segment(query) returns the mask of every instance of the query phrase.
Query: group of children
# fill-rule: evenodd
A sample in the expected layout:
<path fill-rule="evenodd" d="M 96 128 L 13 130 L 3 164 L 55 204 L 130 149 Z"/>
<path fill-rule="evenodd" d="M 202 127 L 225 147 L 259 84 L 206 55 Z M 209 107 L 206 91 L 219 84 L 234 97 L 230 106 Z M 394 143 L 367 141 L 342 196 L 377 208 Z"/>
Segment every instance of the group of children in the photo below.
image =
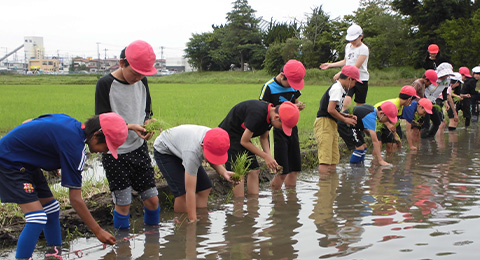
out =
<path fill-rule="evenodd" d="M 102 153 L 102 162 L 114 201 L 113 222 L 116 229 L 129 229 L 129 214 L 132 201 L 132 189 L 138 192 L 144 204 L 144 224 L 158 225 L 160 208 L 152 163 L 146 142 L 154 135 L 143 127 L 152 120 L 152 108 L 147 76 L 157 72 L 154 66 L 156 58 L 152 47 L 144 41 L 135 41 L 121 51 L 119 69 L 98 80 L 95 95 L 95 115 L 83 124 L 68 116 L 61 114 L 45 115 L 25 122 L 0 139 L 0 196 L 2 203 L 17 203 L 25 214 L 26 224 L 19 238 L 16 257 L 23 260 L 31 257 L 40 233 L 44 232 L 48 246 L 62 246 L 59 218 L 59 204 L 53 196 L 41 170 L 61 169 L 62 186 L 69 188 L 71 204 L 82 219 L 102 243 L 115 244 L 115 237 L 100 227 L 93 218 L 81 197 L 81 175 L 86 156 L 86 147 L 92 152 Z M 289 60 L 278 74 L 264 84 L 259 98 L 241 102 L 233 107 L 216 128 L 185 124 L 165 130 L 154 141 L 154 159 L 174 196 L 174 211 L 187 213 L 189 224 L 197 221 L 196 208 L 206 208 L 212 184 L 202 164 L 205 159 L 217 173 L 234 185 L 234 197 L 244 197 L 244 178 L 233 181 L 232 165 L 239 155 L 247 153 L 250 160 L 246 186 L 248 194 L 259 194 L 259 164 L 256 158 L 261 157 L 269 169 L 276 174 L 270 184 L 272 189 L 295 186 L 301 167 L 301 159 L 297 125 L 301 111 L 306 107 L 299 99 L 304 84 L 305 68 L 298 60 Z M 381 156 L 381 144 L 387 142 L 387 151 L 393 150 L 402 136 L 399 119 L 406 119 L 406 133 L 410 149 L 416 149 L 415 143 L 423 126 L 428 137 L 438 129 L 440 113 L 434 104 L 440 104 L 447 100 L 446 106 L 455 123 L 458 119 L 457 110 L 462 109 L 465 117 L 469 115 L 466 111 L 476 93 L 475 84 L 480 76 L 480 66 L 473 69 L 474 77 L 470 76 L 468 69 L 461 68 L 459 74 L 453 73 L 450 63 L 441 63 L 436 70 L 427 70 L 422 78 L 415 81 L 412 86 L 403 86 L 398 97 L 372 105 L 365 104 L 368 87 L 368 47 L 362 43 L 363 33 L 358 24 L 348 28 L 345 60 L 331 64 L 322 64 L 321 69 L 342 66 L 341 70 L 335 77 L 335 81 L 322 96 L 314 125 L 314 135 L 318 144 L 319 173 L 324 173 L 335 168 L 339 161 L 338 136 L 342 137 L 349 148 L 354 150 L 349 162 L 360 163 L 364 161 L 367 148 L 364 137 L 365 131 L 371 136 L 374 156 L 380 165 L 390 165 Z M 358 104 L 350 108 L 344 104 L 347 95 Z M 273 126 L 274 157 L 271 152 L 269 134 Z M 254 137 L 259 137 L 260 148 L 251 142 Z M 461 108 L 453 101 L 452 96 L 461 100 Z M 432 127 L 424 128 L 431 119 Z M 458 92 L 459 84 L 464 83 L 463 88 Z M 453 123 L 449 129 L 457 127 Z"/>

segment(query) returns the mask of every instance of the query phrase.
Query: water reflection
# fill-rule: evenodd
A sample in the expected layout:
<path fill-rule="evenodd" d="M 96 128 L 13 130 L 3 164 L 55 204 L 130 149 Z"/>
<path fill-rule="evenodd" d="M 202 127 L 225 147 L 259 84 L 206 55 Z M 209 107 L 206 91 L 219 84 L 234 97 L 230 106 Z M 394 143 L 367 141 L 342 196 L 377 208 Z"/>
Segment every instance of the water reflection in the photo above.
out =
<path fill-rule="evenodd" d="M 422 140 L 416 152 L 405 151 L 389 155 L 395 167 L 370 166 L 371 157 L 367 157 L 366 167 L 361 165 L 339 164 L 337 172 L 324 175 L 301 173 L 296 189 L 272 191 L 267 188 L 262 190 L 259 195 L 233 200 L 223 205 L 218 205 L 204 211 L 198 211 L 201 220 L 195 224 L 187 224 L 184 215 L 171 212 L 163 212 L 160 227 L 145 231 L 141 223 L 129 234 L 117 234 L 117 246 L 83 252 L 91 259 L 144 259 L 148 258 L 187 259 L 310 259 L 343 257 L 347 259 L 383 259 L 387 258 L 430 259 L 449 256 L 459 259 L 477 259 L 480 227 L 478 223 L 480 216 L 480 178 L 478 172 L 480 164 L 480 147 L 476 129 L 460 129 L 448 133 L 442 138 Z M 71 243 L 70 251 L 95 246 L 96 239 L 80 239 Z M 135 236 L 131 239 L 122 241 L 123 237 Z M 35 258 L 41 259 L 39 252 Z"/>

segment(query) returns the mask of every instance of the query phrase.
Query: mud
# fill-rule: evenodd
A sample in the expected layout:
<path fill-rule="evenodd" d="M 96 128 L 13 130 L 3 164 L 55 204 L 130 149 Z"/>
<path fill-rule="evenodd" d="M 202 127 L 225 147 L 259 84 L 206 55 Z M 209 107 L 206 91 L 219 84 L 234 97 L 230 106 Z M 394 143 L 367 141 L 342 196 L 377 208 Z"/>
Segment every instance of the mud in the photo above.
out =
<path fill-rule="evenodd" d="M 113 226 L 113 204 L 110 192 L 105 192 L 96 194 L 88 198 L 84 198 L 86 204 L 95 220 L 102 226 Z M 62 237 L 66 238 L 68 233 L 77 236 L 91 237 L 93 235 L 78 215 L 71 205 L 67 204 L 64 209 L 60 211 L 60 221 L 62 229 Z M 11 222 L 12 224 L 3 226 L 0 231 L 0 246 L 4 248 L 16 245 L 20 234 L 23 229 L 25 222 L 23 218 L 19 217 L 15 217 Z M 206 168 L 213 185 L 210 195 L 212 200 L 226 200 L 231 193 L 232 188 L 232 184 L 226 181 L 211 168 Z M 173 196 L 167 184 L 162 183 L 157 185 L 159 199 L 162 210 L 173 207 L 171 200 Z M 132 220 L 143 217 L 143 204 L 138 193 L 132 192 L 132 203 L 130 212 Z M 317 165 L 317 149 L 309 149 L 309 151 L 302 152 L 302 161 L 304 169 L 311 169 L 313 165 Z M 261 169 L 259 178 L 261 183 L 270 182 L 274 175 L 268 172 L 264 164 L 262 165 L 263 161 L 259 160 Z M 340 148 L 341 154 L 349 152 L 342 142 Z M 43 233 L 40 238 L 43 239 Z"/>

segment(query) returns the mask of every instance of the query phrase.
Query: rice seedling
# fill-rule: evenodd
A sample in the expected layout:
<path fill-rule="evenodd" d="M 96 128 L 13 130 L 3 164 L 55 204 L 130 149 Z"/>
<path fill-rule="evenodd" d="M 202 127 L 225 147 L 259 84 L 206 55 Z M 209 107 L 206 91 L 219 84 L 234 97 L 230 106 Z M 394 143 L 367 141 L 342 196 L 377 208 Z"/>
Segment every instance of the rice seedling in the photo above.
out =
<path fill-rule="evenodd" d="M 240 181 L 242 177 L 246 175 L 251 164 L 252 159 L 249 156 L 247 152 L 243 152 L 237 156 L 232 164 L 232 169 L 234 173 L 231 178 L 234 183 L 236 183 Z"/>

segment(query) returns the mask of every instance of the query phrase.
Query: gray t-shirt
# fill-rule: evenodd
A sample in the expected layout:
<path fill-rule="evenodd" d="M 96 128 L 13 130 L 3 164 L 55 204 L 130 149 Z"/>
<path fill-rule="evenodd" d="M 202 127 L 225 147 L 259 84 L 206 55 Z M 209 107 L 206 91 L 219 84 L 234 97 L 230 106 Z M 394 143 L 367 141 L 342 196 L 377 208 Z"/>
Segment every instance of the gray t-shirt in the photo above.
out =
<path fill-rule="evenodd" d="M 193 176 L 197 176 L 198 169 L 201 165 L 204 158 L 203 151 L 201 145 L 205 136 L 206 132 L 210 130 L 208 127 L 196 125 L 180 125 L 163 131 L 156 139 L 154 143 L 154 148 L 157 152 L 176 156 L 182 160 L 182 163 L 186 171 Z"/>

